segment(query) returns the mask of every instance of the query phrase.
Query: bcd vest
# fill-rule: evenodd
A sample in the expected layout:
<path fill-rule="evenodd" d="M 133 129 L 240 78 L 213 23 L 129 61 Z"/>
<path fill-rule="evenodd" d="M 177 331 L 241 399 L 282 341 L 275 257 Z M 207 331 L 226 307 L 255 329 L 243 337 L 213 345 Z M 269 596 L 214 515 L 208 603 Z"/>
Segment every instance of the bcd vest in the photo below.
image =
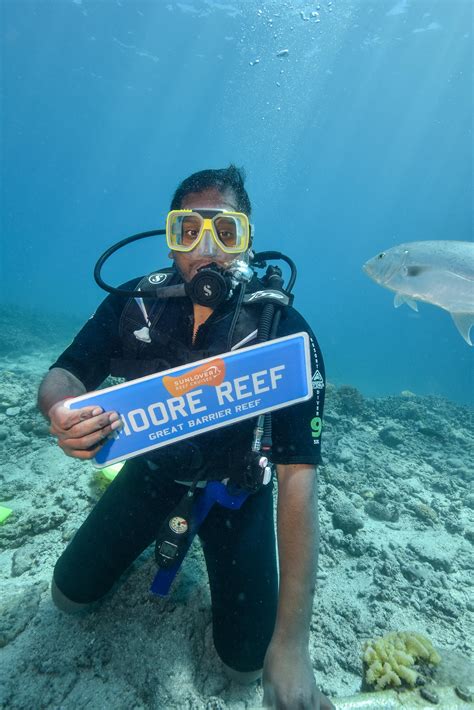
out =
<path fill-rule="evenodd" d="M 263 307 L 263 303 L 242 304 L 229 345 L 229 335 L 235 314 L 237 300 L 236 295 L 220 306 L 198 330 L 194 344 L 192 342 L 193 318 L 193 304 L 187 296 L 167 299 L 143 299 L 146 315 L 141 309 L 135 297 L 130 298 L 124 306 L 119 323 L 119 332 L 122 343 L 122 356 L 111 361 L 111 375 L 130 380 L 227 352 L 236 345 L 255 343 L 260 315 Z M 203 480 L 221 479 L 227 476 L 237 483 L 242 470 L 241 462 L 243 453 L 251 448 L 252 419 L 235 425 L 231 436 L 225 434 L 222 429 L 207 432 L 194 439 L 188 439 L 155 450 L 145 454 L 146 459 L 157 464 L 160 469 L 180 471 L 180 480 L 193 479 L 197 471 L 202 471 Z M 182 282 L 180 275 L 172 267 L 145 276 L 135 288 L 144 291 L 151 287 L 160 288 Z M 251 293 L 264 288 L 262 282 L 256 277 L 247 285 L 246 293 Z M 247 432 L 242 440 L 244 428 Z M 221 444 L 224 435 L 225 445 Z"/>
<path fill-rule="evenodd" d="M 255 340 L 262 308 L 262 303 L 242 304 L 230 341 L 229 333 L 235 314 L 236 296 L 220 306 L 199 329 L 194 345 L 192 342 L 192 302 L 185 296 L 167 299 L 143 299 L 146 317 L 134 297 L 128 300 L 122 312 L 119 325 L 119 333 L 122 343 L 122 357 L 111 360 L 111 375 L 130 380 L 220 354 L 229 350 L 243 341 L 246 346 Z M 168 268 L 143 277 L 135 289 L 145 291 L 150 289 L 150 283 L 155 288 L 161 288 L 182 282 L 176 269 Z M 246 293 L 250 293 L 264 287 L 256 276 L 247 286 Z M 254 332 L 254 337 L 246 340 Z"/>

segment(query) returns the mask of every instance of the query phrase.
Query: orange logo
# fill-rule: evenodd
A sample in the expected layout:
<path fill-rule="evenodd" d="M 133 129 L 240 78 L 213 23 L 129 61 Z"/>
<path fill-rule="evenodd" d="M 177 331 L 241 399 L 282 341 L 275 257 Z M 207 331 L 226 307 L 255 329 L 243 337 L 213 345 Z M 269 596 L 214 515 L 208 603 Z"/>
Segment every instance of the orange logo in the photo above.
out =
<path fill-rule="evenodd" d="M 163 376 L 163 384 L 170 395 L 177 396 L 184 394 L 199 386 L 206 385 L 219 385 L 223 382 L 225 374 L 225 364 L 223 360 L 218 358 L 204 365 L 199 366 L 183 375 L 177 377 L 167 376 Z"/>

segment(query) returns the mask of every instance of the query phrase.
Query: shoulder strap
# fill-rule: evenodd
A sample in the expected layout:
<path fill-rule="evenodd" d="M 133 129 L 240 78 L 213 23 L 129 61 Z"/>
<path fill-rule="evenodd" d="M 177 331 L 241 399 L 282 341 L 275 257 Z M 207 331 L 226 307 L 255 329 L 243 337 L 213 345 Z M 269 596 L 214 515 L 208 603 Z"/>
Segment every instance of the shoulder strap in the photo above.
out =
<path fill-rule="evenodd" d="M 137 296 L 129 298 L 122 311 L 119 324 L 119 334 L 121 339 L 129 333 L 141 328 L 156 324 L 163 311 L 166 304 L 166 299 L 143 299 Z M 153 289 L 165 287 L 171 284 L 179 279 L 179 275 L 173 267 L 168 267 L 143 277 L 136 286 L 136 291 L 149 291 L 152 287 Z"/>
<path fill-rule="evenodd" d="M 123 309 L 119 323 L 119 335 L 122 341 L 124 359 L 133 359 L 138 357 L 144 345 L 148 340 L 149 329 L 156 326 L 167 304 L 167 299 L 143 299 L 138 296 L 129 298 Z M 172 267 L 167 267 L 143 277 L 136 286 L 136 291 L 147 291 L 167 286 L 181 280 L 178 272 Z M 137 339 L 133 333 L 142 330 L 143 336 Z"/>

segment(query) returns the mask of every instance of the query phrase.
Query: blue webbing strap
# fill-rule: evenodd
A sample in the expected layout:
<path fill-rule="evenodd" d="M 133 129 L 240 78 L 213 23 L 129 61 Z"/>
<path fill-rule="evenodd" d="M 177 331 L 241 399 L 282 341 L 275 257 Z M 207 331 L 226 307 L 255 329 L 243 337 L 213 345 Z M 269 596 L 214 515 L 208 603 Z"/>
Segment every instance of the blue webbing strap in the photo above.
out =
<path fill-rule="evenodd" d="M 173 566 L 169 568 L 160 568 L 156 574 L 150 589 L 153 594 L 163 597 L 166 597 L 173 581 L 201 524 L 206 518 L 214 503 L 218 503 L 223 506 L 232 509 L 239 509 L 250 494 L 250 492 L 242 490 L 231 494 L 226 485 L 219 481 L 210 481 L 194 501 L 192 519 L 187 544 L 185 551 L 180 560 Z"/>

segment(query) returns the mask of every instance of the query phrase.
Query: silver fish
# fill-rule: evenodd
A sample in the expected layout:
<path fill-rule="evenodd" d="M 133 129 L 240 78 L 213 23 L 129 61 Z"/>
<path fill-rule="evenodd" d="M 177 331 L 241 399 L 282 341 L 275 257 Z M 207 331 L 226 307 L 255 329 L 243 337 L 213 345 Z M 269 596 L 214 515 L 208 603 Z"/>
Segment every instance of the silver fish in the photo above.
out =
<path fill-rule="evenodd" d="M 474 242 L 442 241 L 424 241 L 402 244 L 380 253 L 365 263 L 362 270 L 377 283 L 395 292 L 394 306 L 398 307 L 406 303 L 417 312 L 417 301 L 426 302 L 440 307 L 450 313 L 458 330 L 469 345 L 473 345 L 470 336 L 470 330 L 474 323 Z"/>

